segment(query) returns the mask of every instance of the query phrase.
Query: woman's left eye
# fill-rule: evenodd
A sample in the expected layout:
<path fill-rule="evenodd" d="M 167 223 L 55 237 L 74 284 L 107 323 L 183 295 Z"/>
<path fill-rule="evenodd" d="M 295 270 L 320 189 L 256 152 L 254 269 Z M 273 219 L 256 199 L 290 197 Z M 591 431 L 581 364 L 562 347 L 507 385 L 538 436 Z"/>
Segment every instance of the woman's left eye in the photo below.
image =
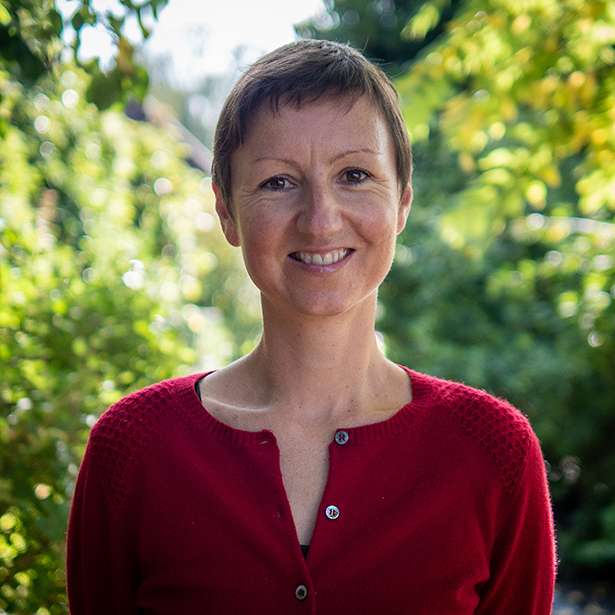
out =
<path fill-rule="evenodd" d="M 344 180 L 351 184 L 359 184 L 369 177 L 369 174 L 361 169 L 348 169 L 343 172 Z"/>

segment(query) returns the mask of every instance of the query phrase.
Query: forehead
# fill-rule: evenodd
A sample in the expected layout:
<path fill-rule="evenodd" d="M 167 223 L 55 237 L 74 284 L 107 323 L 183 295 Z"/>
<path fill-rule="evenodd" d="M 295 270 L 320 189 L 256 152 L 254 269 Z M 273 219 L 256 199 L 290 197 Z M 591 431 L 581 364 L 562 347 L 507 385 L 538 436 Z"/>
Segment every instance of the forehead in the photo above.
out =
<path fill-rule="evenodd" d="M 280 154 L 279 149 L 309 147 L 323 150 L 344 148 L 351 149 L 368 148 L 384 152 L 393 149 L 392 140 L 389 129 L 379 108 L 366 96 L 354 97 L 322 97 L 312 102 L 306 102 L 299 106 L 281 103 L 276 111 L 266 102 L 255 112 L 248 124 L 246 138 L 236 152 L 241 157 L 245 154 L 257 156 Z"/>

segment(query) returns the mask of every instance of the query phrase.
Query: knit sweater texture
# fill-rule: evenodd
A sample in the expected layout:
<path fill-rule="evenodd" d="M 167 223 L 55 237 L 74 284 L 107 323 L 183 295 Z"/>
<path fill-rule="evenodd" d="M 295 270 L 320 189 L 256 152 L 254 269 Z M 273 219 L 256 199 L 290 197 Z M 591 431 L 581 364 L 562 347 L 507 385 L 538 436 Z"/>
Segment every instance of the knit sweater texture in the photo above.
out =
<path fill-rule="evenodd" d="M 67 585 L 71 615 L 207 615 L 254 614 L 547 615 L 551 613 L 556 566 L 553 518 L 541 446 L 526 417 L 508 402 L 463 384 L 440 379 L 404 367 L 411 381 L 412 400 L 384 422 L 349 428 L 340 425 L 330 444 L 328 476 L 307 558 L 302 555 L 281 475 L 276 437 L 268 430 L 253 432 L 236 429 L 219 421 L 204 408 L 193 387 L 205 372 L 169 379 L 130 394 L 108 408 L 92 428 L 78 476 L 69 517 L 67 539 Z"/>

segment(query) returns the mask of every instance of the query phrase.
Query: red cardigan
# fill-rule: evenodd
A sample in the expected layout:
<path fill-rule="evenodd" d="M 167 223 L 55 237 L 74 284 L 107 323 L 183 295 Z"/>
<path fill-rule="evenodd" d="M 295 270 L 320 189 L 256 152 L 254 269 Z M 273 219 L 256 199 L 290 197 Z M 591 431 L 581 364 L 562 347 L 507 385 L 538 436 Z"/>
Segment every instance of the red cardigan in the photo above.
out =
<path fill-rule="evenodd" d="M 193 386 L 204 372 L 163 381 L 126 396 L 104 412 L 91 431 L 72 502 L 67 535 L 67 585 L 71 615 L 319 614 L 498 615 L 550 615 L 555 577 L 554 527 L 541 447 L 525 416 L 506 402 L 465 385 L 439 379 L 405 368 L 411 380 L 413 399 L 385 422 L 338 430 L 329 447 L 329 474 L 307 559 L 302 556 L 280 472 L 278 448 L 272 431 L 247 432 L 222 424 L 204 409 Z"/>

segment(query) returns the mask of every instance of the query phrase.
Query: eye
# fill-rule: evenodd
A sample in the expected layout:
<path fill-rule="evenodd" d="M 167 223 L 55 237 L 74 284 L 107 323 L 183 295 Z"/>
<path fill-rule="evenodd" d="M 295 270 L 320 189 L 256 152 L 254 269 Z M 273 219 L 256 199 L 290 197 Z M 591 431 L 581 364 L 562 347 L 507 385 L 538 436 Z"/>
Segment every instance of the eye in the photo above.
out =
<path fill-rule="evenodd" d="M 357 185 L 362 183 L 370 176 L 367 172 L 361 169 L 355 168 L 351 168 L 353 169 L 348 169 L 343 172 L 343 177 L 346 182 L 350 184 L 355 184 Z"/>
<path fill-rule="evenodd" d="M 291 187 L 290 183 L 288 179 L 282 176 L 274 176 L 261 183 L 259 187 L 267 190 L 276 191 L 282 191 Z"/>

